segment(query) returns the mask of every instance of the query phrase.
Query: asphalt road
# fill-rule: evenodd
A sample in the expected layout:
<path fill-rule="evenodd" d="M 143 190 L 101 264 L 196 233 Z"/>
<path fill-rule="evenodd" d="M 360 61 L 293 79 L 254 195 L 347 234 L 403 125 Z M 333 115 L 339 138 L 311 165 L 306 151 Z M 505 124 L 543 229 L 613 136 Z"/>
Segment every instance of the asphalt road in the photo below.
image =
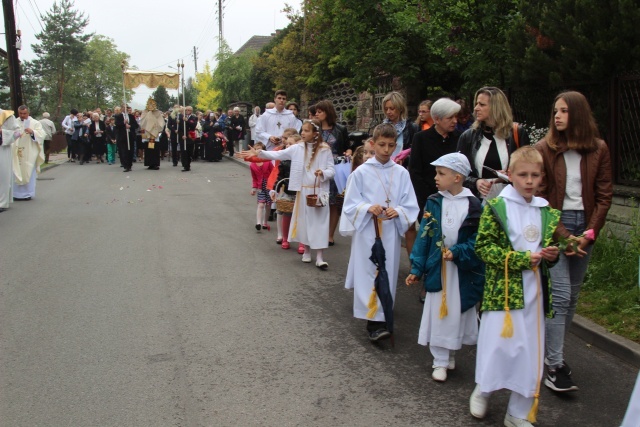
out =
<path fill-rule="evenodd" d="M 370 426 L 374 425 L 469 426 L 501 426 L 509 394 L 500 391 L 493 396 L 488 417 L 480 422 L 468 413 L 468 399 L 474 385 L 475 347 L 465 348 L 457 354 L 457 367 L 444 385 L 432 382 L 429 350 L 416 344 L 422 306 L 418 301 L 418 288 L 399 287 L 396 306 L 396 346 L 370 344 L 365 334 L 363 322 L 352 318 L 352 293 L 343 288 L 350 242 L 340 236 L 325 257 L 331 268 L 324 273 L 311 264 L 302 264 L 295 250 L 285 251 L 275 244 L 275 231 L 255 233 L 255 198 L 250 196 L 249 170 L 227 159 L 221 163 L 194 163 L 192 173 L 182 173 L 165 161 L 159 171 L 149 171 L 134 163 L 134 171 L 125 174 L 119 166 L 64 164 L 44 172 L 37 183 L 37 197 L 29 202 L 17 202 L 0 216 L 0 426 Z M 557 396 L 543 388 L 539 416 L 539 426 L 619 426 L 638 371 L 571 335 L 566 355 L 581 390 L 569 396 Z M 406 276 L 408 260 L 404 257 L 400 275 Z"/>

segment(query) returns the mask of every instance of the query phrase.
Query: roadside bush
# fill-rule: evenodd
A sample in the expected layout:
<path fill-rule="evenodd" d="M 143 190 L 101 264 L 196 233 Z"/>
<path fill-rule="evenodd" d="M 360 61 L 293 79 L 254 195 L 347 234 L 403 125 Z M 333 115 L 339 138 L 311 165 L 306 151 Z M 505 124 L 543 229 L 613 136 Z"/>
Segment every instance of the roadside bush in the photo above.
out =
<path fill-rule="evenodd" d="M 632 226 L 628 236 L 628 241 L 621 239 L 608 229 L 604 230 L 595 245 L 590 262 L 587 274 L 578 303 L 578 313 L 587 317 L 606 328 L 610 331 L 640 343 L 640 293 L 638 285 L 640 246 L 640 222 L 637 211 L 632 220 Z"/>

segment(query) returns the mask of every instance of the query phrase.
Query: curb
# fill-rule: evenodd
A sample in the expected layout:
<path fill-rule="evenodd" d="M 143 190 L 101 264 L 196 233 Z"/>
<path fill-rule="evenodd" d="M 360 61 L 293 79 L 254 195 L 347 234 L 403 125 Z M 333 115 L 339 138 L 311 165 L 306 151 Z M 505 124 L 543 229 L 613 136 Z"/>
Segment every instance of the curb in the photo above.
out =
<path fill-rule="evenodd" d="M 575 314 L 570 332 L 586 342 L 595 346 L 619 358 L 625 362 L 637 368 L 640 368 L 640 345 L 632 341 L 609 332 L 603 327 L 579 315 Z"/>
<path fill-rule="evenodd" d="M 62 163 L 48 163 L 46 167 L 44 168 L 41 167 L 41 173 L 43 173 L 50 169 L 54 168 L 60 165 Z"/>

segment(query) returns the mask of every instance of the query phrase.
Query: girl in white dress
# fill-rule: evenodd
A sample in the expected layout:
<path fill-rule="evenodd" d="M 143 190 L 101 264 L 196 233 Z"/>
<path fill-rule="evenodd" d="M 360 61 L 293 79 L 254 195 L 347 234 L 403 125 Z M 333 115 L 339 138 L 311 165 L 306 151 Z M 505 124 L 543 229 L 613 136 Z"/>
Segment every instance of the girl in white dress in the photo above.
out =
<path fill-rule="evenodd" d="M 325 271 L 328 267 L 328 263 L 323 258 L 323 249 L 328 247 L 329 212 L 328 197 L 330 180 L 335 174 L 333 157 L 329 146 L 322 141 L 320 130 L 320 121 L 315 120 L 305 120 L 302 126 L 301 131 L 302 142 L 280 151 L 269 151 L 250 149 L 241 153 L 242 157 L 258 156 L 263 159 L 276 160 L 291 160 L 291 165 L 288 190 L 298 191 L 293 211 L 288 241 L 304 243 L 304 252 L 302 256 L 302 262 L 311 263 L 311 249 L 316 249 L 316 266 Z M 318 197 L 317 207 L 307 206 L 307 197 L 315 193 Z"/>

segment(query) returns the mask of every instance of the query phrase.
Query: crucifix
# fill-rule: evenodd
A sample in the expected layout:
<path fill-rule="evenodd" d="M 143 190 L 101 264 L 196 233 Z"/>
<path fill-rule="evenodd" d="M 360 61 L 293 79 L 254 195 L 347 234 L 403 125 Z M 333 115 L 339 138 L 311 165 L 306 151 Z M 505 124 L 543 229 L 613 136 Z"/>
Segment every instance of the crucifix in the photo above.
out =
<path fill-rule="evenodd" d="M 281 125 L 280 121 L 277 122 L 278 129 L 280 129 Z"/>

